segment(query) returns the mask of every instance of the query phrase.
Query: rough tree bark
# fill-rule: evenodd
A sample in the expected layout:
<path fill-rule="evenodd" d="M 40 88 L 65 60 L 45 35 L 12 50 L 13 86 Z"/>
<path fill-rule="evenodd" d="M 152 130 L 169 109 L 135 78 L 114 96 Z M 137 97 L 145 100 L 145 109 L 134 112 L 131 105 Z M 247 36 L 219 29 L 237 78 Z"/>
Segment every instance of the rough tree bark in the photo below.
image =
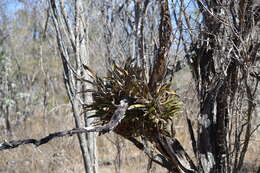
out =
<path fill-rule="evenodd" d="M 228 1 L 230 2 L 210 0 L 208 1 L 196 1 L 203 18 L 201 29 L 198 34 L 197 38 L 192 41 L 189 52 L 187 57 L 190 62 L 190 65 L 197 88 L 197 92 L 200 102 L 200 112 L 198 116 L 198 121 L 197 158 L 199 161 L 200 172 L 211 173 L 216 172 L 220 173 L 229 172 L 237 172 L 241 169 L 250 138 L 251 128 L 251 119 L 254 106 L 254 98 L 258 83 L 254 78 L 250 78 L 248 74 L 253 68 L 256 63 L 256 55 L 250 52 L 259 50 L 259 38 L 255 35 L 257 31 L 257 22 L 253 16 L 259 16 L 259 10 L 253 11 L 254 1 Z M 232 139 L 228 139 L 228 134 L 233 132 L 234 125 L 237 126 L 234 131 L 238 130 L 240 135 L 245 133 L 245 137 L 235 135 L 237 139 L 234 146 L 239 146 L 237 152 L 237 156 L 233 156 L 231 147 Z M 241 108 L 240 111 L 247 111 L 246 116 L 242 115 L 231 115 L 238 109 L 236 106 L 245 102 L 241 97 L 242 93 L 245 93 L 245 97 L 249 100 L 247 107 Z M 233 120 L 234 116 L 247 117 L 244 126 L 240 121 L 237 125 Z M 243 144 L 239 142 L 242 138 L 246 141 Z M 233 158 L 240 162 L 232 162 Z M 242 99 L 240 102 L 236 102 L 238 98 Z"/>
<path fill-rule="evenodd" d="M 150 2 L 150 0 L 140 1 L 141 0 L 136 0 L 135 3 L 134 11 L 135 19 L 135 26 L 134 30 L 135 36 L 133 49 L 134 55 L 134 59 L 138 60 L 137 61 L 137 66 L 140 67 L 145 68 L 145 55 L 144 30 L 144 24 L 147 8 Z"/>
<path fill-rule="evenodd" d="M 161 83 L 163 80 L 165 76 L 166 70 L 166 64 L 167 58 L 171 45 L 171 41 L 172 27 L 171 22 L 170 13 L 168 5 L 168 0 L 161 0 L 160 3 L 160 7 L 161 11 L 160 15 L 161 15 L 159 30 L 159 47 L 156 51 L 154 66 L 152 73 L 149 80 L 149 87 L 151 91 L 152 94 L 155 89 L 156 89 L 157 84 Z"/>

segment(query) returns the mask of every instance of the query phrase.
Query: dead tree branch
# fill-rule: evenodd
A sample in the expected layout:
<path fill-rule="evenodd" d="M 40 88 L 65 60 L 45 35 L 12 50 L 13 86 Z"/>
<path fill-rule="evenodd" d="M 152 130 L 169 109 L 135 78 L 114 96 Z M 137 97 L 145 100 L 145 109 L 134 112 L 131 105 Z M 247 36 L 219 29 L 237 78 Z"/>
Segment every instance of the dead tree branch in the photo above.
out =
<path fill-rule="evenodd" d="M 92 127 L 78 128 L 74 128 L 74 129 L 57 132 L 52 133 L 47 136 L 40 139 L 31 139 L 17 140 L 7 141 L 0 143 L 0 150 L 5 150 L 15 148 L 21 145 L 29 144 L 33 144 L 38 147 L 39 146 L 47 143 L 53 139 L 58 137 L 71 136 L 75 134 L 78 134 L 92 132 L 97 132 L 106 133 L 112 131 L 121 121 L 125 116 L 125 113 L 128 107 L 128 101 L 125 99 L 124 99 L 120 101 L 120 105 L 118 105 L 111 119 L 108 124 L 105 125 L 100 127 Z"/>

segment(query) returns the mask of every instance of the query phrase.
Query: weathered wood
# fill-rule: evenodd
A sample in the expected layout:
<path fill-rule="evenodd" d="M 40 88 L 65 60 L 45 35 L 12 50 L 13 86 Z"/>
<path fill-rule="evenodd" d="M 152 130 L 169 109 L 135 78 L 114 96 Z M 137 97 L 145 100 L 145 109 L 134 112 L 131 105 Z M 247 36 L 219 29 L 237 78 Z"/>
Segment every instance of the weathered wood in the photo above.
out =
<path fill-rule="evenodd" d="M 17 146 L 28 144 L 34 144 L 35 146 L 39 146 L 47 143 L 55 138 L 59 137 L 70 136 L 76 134 L 86 133 L 91 132 L 98 132 L 105 133 L 110 131 L 114 129 L 121 121 L 125 116 L 125 113 L 128 107 L 128 101 L 125 99 L 124 99 L 120 101 L 120 105 L 118 105 L 111 119 L 108 124 L 105 125 L 100 127 L 91 127 L 79 128 L 75 128 L 71 130 L 63 131 L 52 133 L 47 136 L 40 139 L 32 139 L 16 140 L 8 141 L 0 143 L 0 150 L 4 150 L 19 147 Z"/>
<path fill-rule="evenodd" d="M 0 150 L 5 150 L 15 148 L 21 145 L 29 144 L 33 144 L 38 147 L 39 146 L 47 143 L 55 138 L 59 137 L 70 136 L 76 134 L 89 132 L 84 128 L 74 128 L 76 129 L 66 130 L 68 131 L 63 131 L 52 133 L 47 136 L 40 139 L 31 139 L 17 140 L 7 141 L 0 143 Z"/>
<path fill-rule="evenodd" d="M 173 138 L 158 135 L 156 138 L 156 146 L 159 151 L 170 161 L 176 170 L 181 173 L 192 173 L 197 172 L 197 169 L 195 165 L 191 159 L 182 146 L 177 139 L 173 137 Z"/>
<path fill-rule="evenodd" d="M 157 53 L 155 57 L 154 67 L 151 75 L 149 81 L 149 87 L 152 93 L 156 89 L 157 83 L 160 83 L 164 79 L 166 71 L 166 62 L 168 54 L 170 49 L 171 43 L 171 39 L 172 27 L 171 23 L 170 12 L 168 6 L 168 0 L 162 0 L 160 1 L 161 9 L 161 18 L 159 28 L 159 46 L 158 50 L 156 50 Z"/>
<path fill-rule="evenodd" d="M 100 127 L 86 127 L 85 129 L 89 132 L 98 132 L 105 133 L 113 130 L 122 120 L 125 116 L 127 114 L 125 114 L 127 109 L 129 105 L 128 106 L 128 101 L 125 99 L 124 99 L 120 101 L 120 105 L 117 106 L 117 108 L 111 118 L 111 119 L 108 124 L 105 125 Z"/>
<path fill-rule="evenodd" d="M 215 155 L 215 130 L 216 122 L 214 121 L 214 117 L 216 117 L 216 113 L 214 109 L 214 107 L 216 103 L 216 99 L 218 95 L 219 91 L 223 84 L 223 80 L 221 79 L 216 79 L 215 84 L 213 84 L 209 91 L 206 92 L 205 97 L 203 103 L 201 107 L 201 112 L 199 116 L 199 122 L 198 120 L 199 125 L 198 132 L 198 149 L 199 155 L 198 153 L 199 160 L 203 170 L 206 172 L 212 172 L 215 168 L 216 164 Z"/>
<path fill-rule="evenodd" d="M 195 137 L 194 132 L 191 121 L 188 117 L 186 119 L 187 121 L 189 133 L 191 139 L 193 151 L 196 157 L 197 157 L 198 150 L 197 149 L 197 143 Z"/>

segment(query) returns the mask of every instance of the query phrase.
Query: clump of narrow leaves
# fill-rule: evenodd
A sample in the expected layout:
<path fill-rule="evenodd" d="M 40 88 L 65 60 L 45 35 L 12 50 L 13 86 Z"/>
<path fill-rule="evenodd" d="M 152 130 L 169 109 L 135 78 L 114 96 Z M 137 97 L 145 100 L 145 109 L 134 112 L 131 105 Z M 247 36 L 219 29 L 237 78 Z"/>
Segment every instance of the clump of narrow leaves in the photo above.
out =
<path fill-rule="evenodd" d="M 180 110 L 181 102 L 178 101 L 178 97 L 174 91 L 170 89 L 170 83 L 165 83 L 158 85 L 155 91 L 151 94 L 143 73 L 142 69 L 128 65 L 122 68 L 114 64 L 108 73 L 108 76 L 104 78 L 99 77 L 87 67 L 85 67 L 92 79 L 91 83 L 95 89 L 82 92 L 92 92 L 94 100 L 92 104 L 83 106 L 86 111 L 95 111 L 95 115 L 98 119 L 95 125 L 102 125 L 109 122 L 121 99 L 125 99 L 130 100 L 129 106 L 125 117 L 119 125 L 113 130 L 117 133 L 125 137 L 135 137 L 143 135 L 151 139 L 155 133 L 160 133 L 165 135 L 169 135 L 169 121 L 176 117 Z"/>

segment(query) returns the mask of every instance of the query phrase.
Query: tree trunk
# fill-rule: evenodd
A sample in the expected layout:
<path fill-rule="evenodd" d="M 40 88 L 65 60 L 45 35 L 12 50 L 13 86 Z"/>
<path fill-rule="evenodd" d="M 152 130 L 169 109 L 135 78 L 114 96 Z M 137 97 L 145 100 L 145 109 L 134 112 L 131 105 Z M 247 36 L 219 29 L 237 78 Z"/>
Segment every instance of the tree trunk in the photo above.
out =
<path fill-rule="evenodd" d="M 74 21 L 67 21 L 70 19 L 67 18 L 66 9 L 62 0 L 57 7 L 55 0 L 50 0 L 50 5 L 52 9 L 53 21 L 56 32 L 57 40 L 58 45 L 63 65 L 64 71 L 64 80 L 68 96 L 72 105 L 72 109 L 76 128 L 79 128 L 90 125 L 90 120 L 87 119 L 87 115 L 84 115 L 84 120 L 81 115 L 82 109 L 82 103 L 84 102 L 88 104 L 92 102 L 92 95 L 80 94 L 78 92 L 90 87 L 90 86 L 84 83 L 80 80 L 78 80 L 79 77 L 88 78 L 88 76 L 85 71 L 83 67 L 84 65 L 89 66 L 89 57 L 87 53 L 87 33 L 86 22 L 84 14 L 84 7 L 81 0 L 74 0 L 74 9 L 75 15 Z M 78 136 L 86 173 L 97 173 L 96 142 L 96 133 L 90 134 L 78 134 Z M 73 53 L 72 54 L 67 51 L 72 49 Z M 67 38 L 62 34 L 66 33 Z M 74 25 L 72 27 L 70 22 Z M 66 44 L 70 42 L 70 45 Z"/>

